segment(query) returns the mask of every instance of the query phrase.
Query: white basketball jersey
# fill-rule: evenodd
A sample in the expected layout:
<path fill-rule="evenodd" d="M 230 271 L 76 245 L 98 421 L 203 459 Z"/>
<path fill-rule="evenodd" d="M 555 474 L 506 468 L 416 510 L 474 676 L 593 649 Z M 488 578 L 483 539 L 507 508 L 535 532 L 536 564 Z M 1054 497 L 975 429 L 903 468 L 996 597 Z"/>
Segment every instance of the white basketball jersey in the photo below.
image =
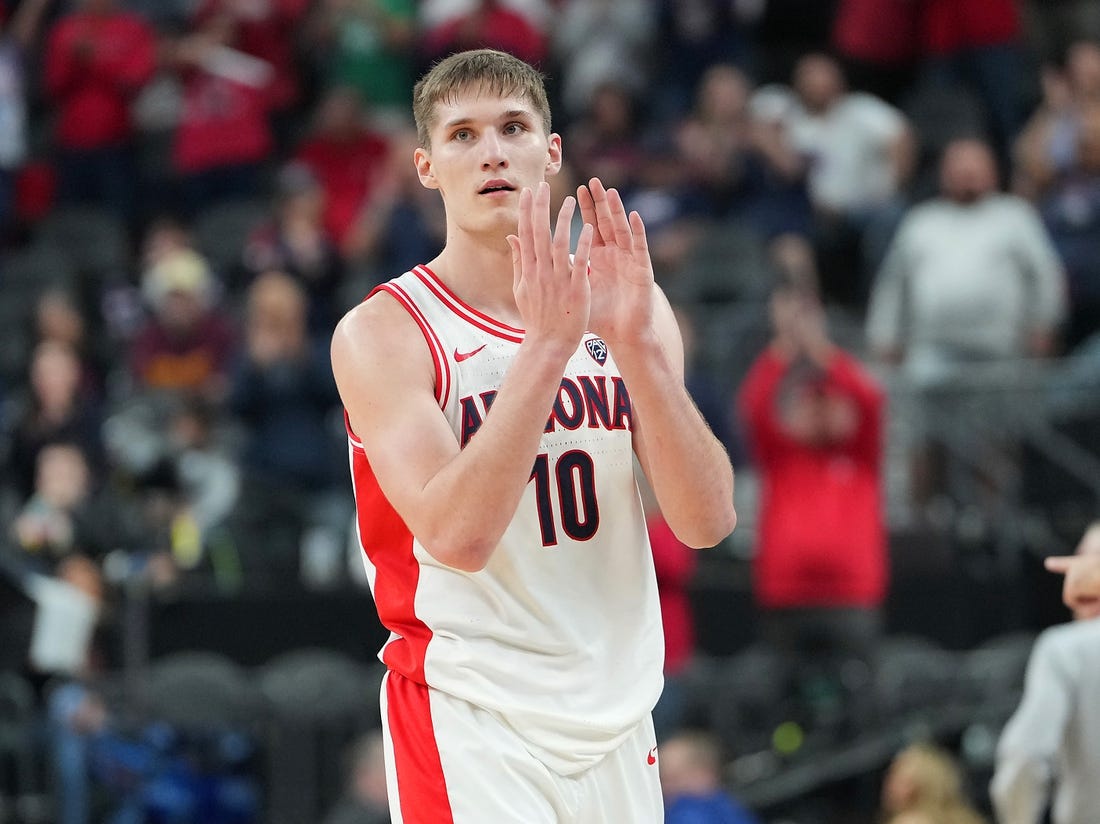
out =
<path fill-rule="evenodd" d="M 603 340 L 589 332 L 570 358 L 519 508 L 484 570 L 470 574 L 441 565 L 422 547 L 380 492 L 360 442 L 348 431 L 359 533 L 379 617 L 392 634 L 379 655 L 389 667 L 411 679 L 494 711 L 526 741 L 530 751 L 562 775 L 580 772 L 620 744 L 653 706 L 662 688 L 663 642 L 658 595 L 644 517 L 634 475 L 631 408 L 628 393 Z M 485 419 L 525 333 L 463 304 L 427 267 L 419 267 L 379 287 L 398 300 L 419 325 L 435 362 L 437 398 L 461 445 L 469 441 Z"/>

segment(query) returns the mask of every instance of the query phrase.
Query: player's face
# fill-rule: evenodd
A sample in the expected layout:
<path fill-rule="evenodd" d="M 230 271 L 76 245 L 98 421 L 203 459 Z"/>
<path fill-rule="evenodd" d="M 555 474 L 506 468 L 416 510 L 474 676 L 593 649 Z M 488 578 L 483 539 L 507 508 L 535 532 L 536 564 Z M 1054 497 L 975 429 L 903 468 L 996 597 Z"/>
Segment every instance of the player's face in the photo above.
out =
<path fill-rule="evenodd" d="M 545 133 L 541 119 L 529 101 L 520 97 L 499 97 L 473 90 L 437 104 L 435 123 L 431 132 L 431 150 L 417 149 L 415 159 L 422 185 L 439 190 L 446 205 L 449 222 L 474 232 L 513 233 L 517 224 L 519 194 L 522 188 L 534 186 L 559 170 L 561 163 L 561 147 L 559 135 Z"/>

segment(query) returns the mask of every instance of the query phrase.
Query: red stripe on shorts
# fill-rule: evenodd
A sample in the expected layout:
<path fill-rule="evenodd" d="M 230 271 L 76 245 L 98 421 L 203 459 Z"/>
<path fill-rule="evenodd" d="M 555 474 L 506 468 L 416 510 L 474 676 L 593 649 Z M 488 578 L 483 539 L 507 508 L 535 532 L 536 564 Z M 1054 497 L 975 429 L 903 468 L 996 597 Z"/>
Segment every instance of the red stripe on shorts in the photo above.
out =
<path fill-rule="evenodd" d="M 387 721 L 393 749 L 401 816 L 404 824 L 454 824 L 431 716 L 428 688 L 391 671 L 386 679 L 387 699 Z"/>

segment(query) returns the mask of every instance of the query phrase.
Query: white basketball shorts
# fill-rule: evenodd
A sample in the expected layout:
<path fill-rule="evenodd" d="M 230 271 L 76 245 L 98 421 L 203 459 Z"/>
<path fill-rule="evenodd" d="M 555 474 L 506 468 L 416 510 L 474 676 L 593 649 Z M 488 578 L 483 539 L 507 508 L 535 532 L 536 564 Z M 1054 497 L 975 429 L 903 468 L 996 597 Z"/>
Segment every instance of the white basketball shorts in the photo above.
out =
<path fill-rule="evenodd" d="M 663 805 L 658 772 L 656 740 L 652 722 L 648 716 L 621 745 L 588 770 L 569 776 L 558 775 L 529 753 L 515 733 L 490 712 L 391 672 L 382 680 L 381 703 L 390 811 L 393 824 L 640 824 L 660 824 L 663 820 Z"/>

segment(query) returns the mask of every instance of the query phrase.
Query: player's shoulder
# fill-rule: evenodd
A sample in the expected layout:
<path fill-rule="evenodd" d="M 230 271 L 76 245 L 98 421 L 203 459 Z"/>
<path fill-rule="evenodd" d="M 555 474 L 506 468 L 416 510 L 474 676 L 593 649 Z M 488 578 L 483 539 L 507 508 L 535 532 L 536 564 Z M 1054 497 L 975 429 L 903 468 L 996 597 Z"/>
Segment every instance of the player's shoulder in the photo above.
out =
<path fill-rule="evenodd" d="M 344 363 L 360 363 L 365 358 L 389 358 L 398 354 L 405 363 L 416 356 L 419 347 L 411 345 L 422 337 L 415 320 L 406 308 L 386 288 L 378 288 L 361 302 L 347 311 L 337 324 L 332 335 L 331 352 L 334 368 L 338 368 Z"/>

